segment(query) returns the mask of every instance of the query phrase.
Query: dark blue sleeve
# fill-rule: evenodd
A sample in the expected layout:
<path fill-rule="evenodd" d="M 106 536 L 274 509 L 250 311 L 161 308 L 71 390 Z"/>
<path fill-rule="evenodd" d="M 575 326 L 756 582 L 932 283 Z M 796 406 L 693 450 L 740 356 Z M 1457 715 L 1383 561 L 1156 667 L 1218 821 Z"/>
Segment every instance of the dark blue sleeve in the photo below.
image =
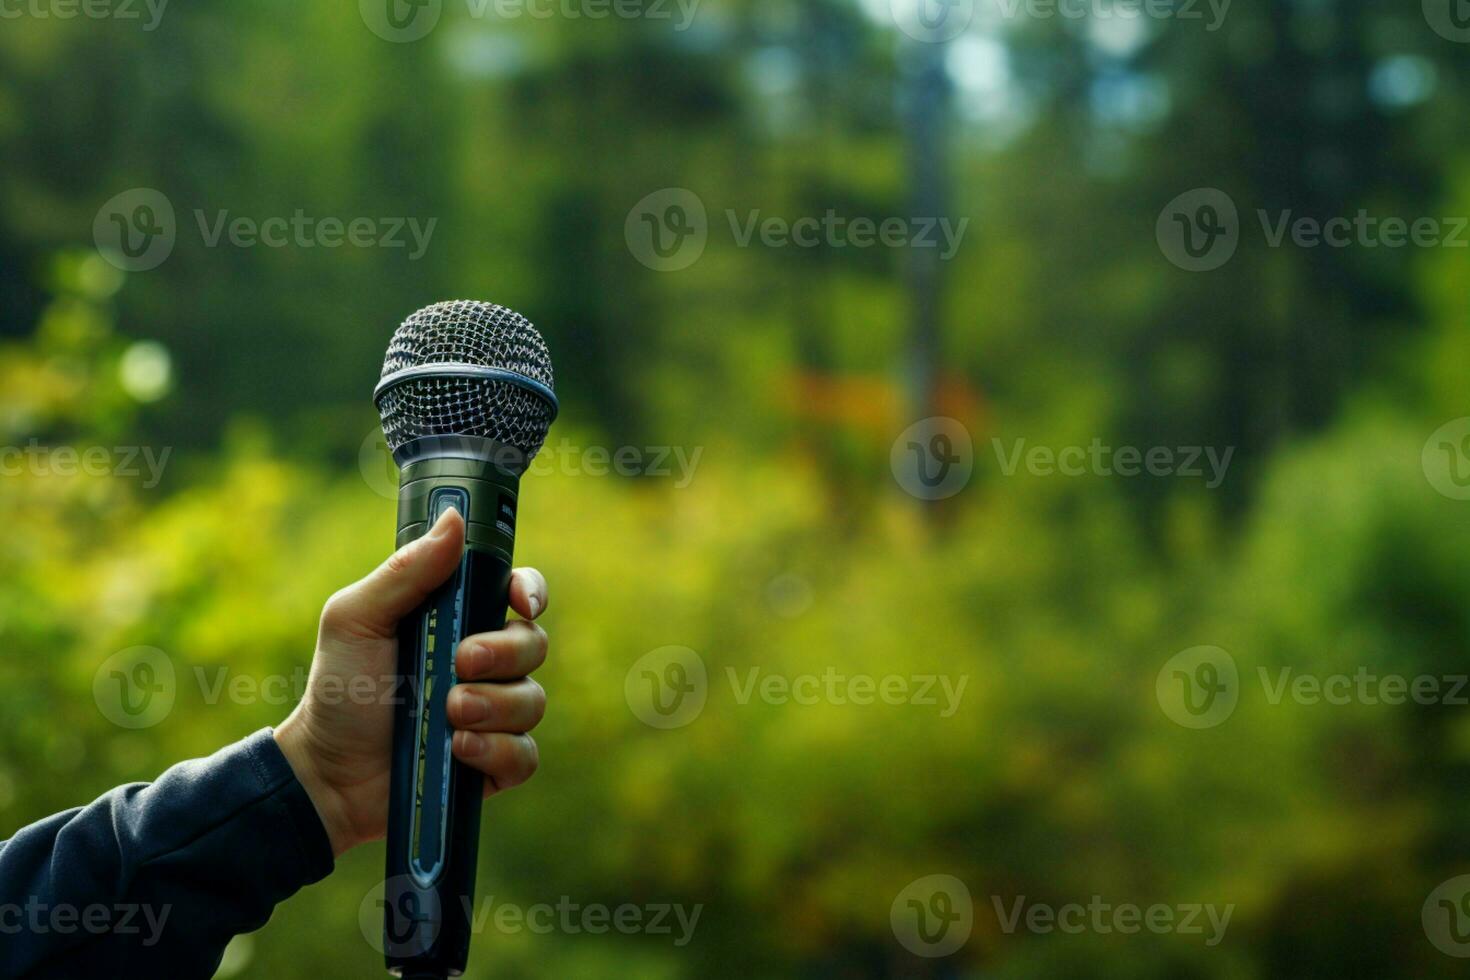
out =
<path fill-rule="evenodd" d="M 0 977 L 208 978 L 215 970 L 231 937 L 265 925 L 275 904 L 330 873 L 334 863 L 330 843 L 313 805 L 267 728 L 206 758 L 173 765 L 155 783 L 121 786 L 85 807 L 64 812 L 23 828 L 0 846 Z"/>

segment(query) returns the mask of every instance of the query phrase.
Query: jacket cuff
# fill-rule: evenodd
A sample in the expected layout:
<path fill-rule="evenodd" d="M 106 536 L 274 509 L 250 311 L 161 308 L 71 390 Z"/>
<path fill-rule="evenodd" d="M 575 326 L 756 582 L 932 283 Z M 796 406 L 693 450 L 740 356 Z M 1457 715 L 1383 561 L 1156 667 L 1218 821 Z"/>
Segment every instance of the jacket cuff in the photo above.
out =
<path fill-rule="evenodd" d="M 250 760 L 261 786 L 273 827 L 265 829 L 277 831 L 279 840 L 294 847 L 300 860 L 294 865 L 300 869 L 301 877 L 291 890 L 313 883 L 327 876 L 334 869 L 334 857 L 329 837 L 312 801 L 273 737 L 273 729 L 265 728 L 244 739 L 239 746 Z"/>

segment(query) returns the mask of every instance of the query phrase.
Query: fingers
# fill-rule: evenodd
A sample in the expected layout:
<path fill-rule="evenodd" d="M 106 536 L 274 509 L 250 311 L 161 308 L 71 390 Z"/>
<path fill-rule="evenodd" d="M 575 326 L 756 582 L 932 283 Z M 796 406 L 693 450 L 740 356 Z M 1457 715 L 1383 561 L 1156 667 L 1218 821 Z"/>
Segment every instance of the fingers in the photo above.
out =
<path fill-rule="evenodd" d="M 545 714 L 546 694 L 537 682 L 528 677 L 508 683 L 458 683 L 450 692 L 447 699 L 447 715 L 451 726 L 456 730 L 489 733 L 523 734 L 536 726 Z"/>
<path fill-rule="evenodd" d="M 413 610 L 438 586 L 447 580 L 459 563 L 463 552 L 465 525 L 457 511 L 450 509 L 444 513 L 427 534 L 402 547 L 365 578 L 333 595 L 324 608 L 322 619 L 323 629 L 355 636 L 390 638 L 394 635 L 397 622 Z"/>
<path fill-rule="evenodd" d="M 454 755 L 467 765 L 483 773 L 486 778 L 485 796 L 524 783 L 538 768 L 539 756 L 536 744 L 529 735 L 497 733 L 487 734 L 465 731 L 455 731 L 452 744 Z"/>
<path fill-rule="evenodd" d="M 533 568 L 526 567 L 515 569 L 512 573 L 510 588 L 510 605 L 524 619 L 533 620 L 545 610 L 549 600 L 546 580 L 539 571 Z"/>
<path fill-rule="evenodd" d="M 456 729 L 452 744 L 455 757 L 486 775 L 485 796 L 523 783 L 535 772 L 540 761 L 536 743 L 527 733 L 543 719 L 547 697 L 539 684 L 525 676 L 544 664 L 548 647 L 547 635 L 541 627 L 531 622 L 545 610 L 548 602 L 547 582 L 538 570 L 522 567 L 512 572 L 509 594 L 510 607 L 524 619 L 511 621 L 501 630 L 466 637 L 455 653 L 455 672 L 461 680 L 448 694 L 447 711 L 451 726 Z"/>
<path fill-rule="evenodd" d="M 521 620 L 512 620 L 502 630 L 472 635 L 461 642 L 455 656 L 455 673 L 462 680 L 511 680 L 526 676 L 540 667 L 545 661 L 548 648 L 548 636 L 540 626 Z"/>

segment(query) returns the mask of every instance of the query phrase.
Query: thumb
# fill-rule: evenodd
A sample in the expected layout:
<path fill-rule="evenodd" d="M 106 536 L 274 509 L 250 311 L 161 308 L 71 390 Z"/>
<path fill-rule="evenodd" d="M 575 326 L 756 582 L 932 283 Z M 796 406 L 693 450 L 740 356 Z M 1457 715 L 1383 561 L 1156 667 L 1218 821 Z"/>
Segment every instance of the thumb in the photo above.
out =
<path fill-rule="evenodd" d="M 323 609 L 322 633 L 338 633 L 359 637 L 392 638 L 395 634 L 398 621 L 418 607 L 437 587 L 447 580 L 461 560 L 464 544 L 465 524 L 460 514 L 452 508 L 444 513 L 427 534 L 403 546 L 366 577 L 334 594 Z"/>

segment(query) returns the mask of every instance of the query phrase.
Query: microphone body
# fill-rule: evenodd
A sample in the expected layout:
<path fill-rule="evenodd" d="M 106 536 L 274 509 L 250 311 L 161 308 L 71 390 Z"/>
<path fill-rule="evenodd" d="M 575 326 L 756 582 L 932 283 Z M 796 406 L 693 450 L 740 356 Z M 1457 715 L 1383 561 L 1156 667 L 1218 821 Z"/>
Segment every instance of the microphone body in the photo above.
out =
<path fill-rule="evenodd" d="M 386 440 L 401 471 L 396 540 L 398 548 L 426 533 L 448 508 L 457 510 L 466 523 L 465 547 L 459 565 L 447 581 L 400 624 L 383 906 L 385 962 L 390 973 L 407 979 L 457 977 L 464 972 L 470 943 L 483 786 L 483 775 L 453 758 L 446 697 L 456 682 L 455 654 L 465 636 L 501 629 L 506 623 L 520 478 L 541 446 L 558 410 L 549 351 L 532 324 L 514 311 L 489 303 L 460 300 L 434 304 L 414 312 L 395 330 L 374 395 Z"/>
<path fill-rule="evenodd" d="M 389 972 L 402 976 L 458 976 L 467 962 L 475 885 L 483 776 L 451 756 L 452 731 L 446 719 L 446 696 L 455 682 L 454 657 L 460 641 L 468 635 L 503 628 L 507 615 L 519 482 L 518 476 L 495 462 L 504 449 L 488 439 L 464 436 L 418 438 L 398 450 L 402 462 L 396 543 L 398 548 L 423 535 L 446 509 L 457 509 L 466 523 L 466 548 L 459 569 L 417 610 L 400 624 L 385 885 L 385 957 Z"/>

